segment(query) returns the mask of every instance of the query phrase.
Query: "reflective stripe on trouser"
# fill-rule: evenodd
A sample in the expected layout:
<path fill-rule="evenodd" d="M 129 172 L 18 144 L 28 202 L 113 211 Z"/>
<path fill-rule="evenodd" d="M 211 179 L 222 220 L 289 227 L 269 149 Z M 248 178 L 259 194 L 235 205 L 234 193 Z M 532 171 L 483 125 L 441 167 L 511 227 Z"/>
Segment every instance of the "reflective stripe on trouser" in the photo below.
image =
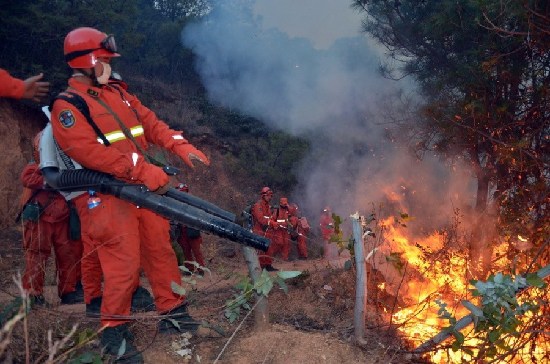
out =
<path fill-rule="evenodd" d="M 57 273 L 57 279 L 58 293 L 59 297 L 65 294 L 75 291 L 76 285 L 81 278 L 80 259 L 82 252 L 82 244 L 80 240 L 76 241 L 69 240 L 68 235 L 68 219 L 57 222 L 46 222 L 41 220 L 38 222 L 32 222 L 28 221 L 24 223 L 24 227 L 23 242 L 25 254 L 25 270 L 23 276 L 23 286 L 30 294 L 37 295 L 43 294 L 46 264 L 53 247 L 55 258 L 55 262 Z"/>

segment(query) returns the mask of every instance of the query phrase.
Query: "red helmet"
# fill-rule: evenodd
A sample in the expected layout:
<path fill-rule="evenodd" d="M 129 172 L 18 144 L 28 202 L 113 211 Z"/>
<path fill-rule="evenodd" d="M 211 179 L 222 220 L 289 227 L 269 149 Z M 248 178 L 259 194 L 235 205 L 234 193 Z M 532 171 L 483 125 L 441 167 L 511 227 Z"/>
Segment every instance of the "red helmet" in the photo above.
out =
<path fill-rule="evenodd" d="M 64 43 L 64 50 L 65 60 L 71 68 L 93 68 L 98 61 L 97 58 L 102 57 L 117 57 L 121 55 L 116 53 L 117 49 L 114 36 L 106 34 L 96 29 L 87 27 L 82 27 L 73 30 L 66 35 Z"/>
<path fill-rule="evenodd" d="M 272 190 L 268 187 L 263 187 L 261 190 L 261 195 L 273 194 Z"/>
<path fill-rule="evenodd" d="M 293 203 L 289 205 L 288 210 L 289 214 L 293 216 L 297 216 L 298 214 L 298 208 L 297 204 Z"/>

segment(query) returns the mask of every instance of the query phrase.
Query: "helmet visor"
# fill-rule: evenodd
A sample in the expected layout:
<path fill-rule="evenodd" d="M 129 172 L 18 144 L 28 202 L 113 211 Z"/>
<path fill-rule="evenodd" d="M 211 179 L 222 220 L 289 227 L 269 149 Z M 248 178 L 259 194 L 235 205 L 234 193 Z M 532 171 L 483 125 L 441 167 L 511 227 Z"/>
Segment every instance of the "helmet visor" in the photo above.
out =
<path fill-rule="evenodd" d="M 65 55 L 65 61 L 69 62 L 77 58 L 101 49 L 103 49 L 114 55 L 112 56 L 117 56 L 117 48 L 115 39 L 113 35 L 108 35 L 105 39 L 100 42 L 100 48 L 93 48 L 74 51 Z"/>
<path fill-rule="evenodd" d="M 109 35 L 100 43 L 102 48 L 112 53 L 117 53 L 117 48 L 115 39 L 113 35 Z"/>

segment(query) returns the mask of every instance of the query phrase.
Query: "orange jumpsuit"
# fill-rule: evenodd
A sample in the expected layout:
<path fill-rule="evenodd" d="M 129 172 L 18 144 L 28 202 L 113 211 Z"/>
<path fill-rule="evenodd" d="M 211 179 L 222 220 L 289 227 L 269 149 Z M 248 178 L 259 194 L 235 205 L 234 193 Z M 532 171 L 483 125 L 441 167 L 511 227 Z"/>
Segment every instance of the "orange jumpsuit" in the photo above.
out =
<path fill-rule="evenodd" d="M 181 233 L 178 239 L 178 243 L 182 248 L 186 261 L 192 261 L 197 262 L 200 266 L 205 267 L 205 261 L 201 250 L 202 240 L 202 236 L 200 235 L 200 231 L 192 230 L 186 226 L 181 225 Z M 185 267 L 191 271 L 195 271 L 195 265 L 188 263 L 184 263 Z M 187 233 L 191 230 L 191 234 Z"/>
<path fill-rule="evenodd" d="M 290 247 L 290 237 L 288 229 L 289 225 L 288 214 L 288 210 L 284 208 L 280 207 L 275 209 L 273 213 L 273 219 L 277 225 L 273 231 L 272 245 L 267 249 L 271 256 L 273 256 L 279 252 L 280 252 L 283 259 L 288 261 L 289 257 Z"/>
<path fill-rule="evenodd" d="M 295 238 L 297 242 L 297 248 L 299 256 L 306 259 L 308 255 L 307 250 L 307 234 L 309 233 L 309 229 L 304 227 L 304 225 L 301 220 L 306 218 L 303 217 L 301 218 L 295 215 L 291 215 L 289 218 L 289 222 L 293 229 L 296 235 Z"/>
<path fill-rule="evenodd" d="M 79 110 L 71 104 L 59 99 L 55 101 L 52 110 L 52 124 L 54 136 L 60 147 L 65 153 L 86 168 L 108 173 L 120 179 L 145 184 L 152 190 L 168 183 L 168 178 L 161 169 L 145 162 L 143 156 L 132 140 L 127 138 L 117 120 L 122 121 L 142 150 L 147 150 L 150 142 L 177 153 L 177 147 L 189 143 L 177 132 L 172 130 L 134 96 L 122 89 L 110 86 L 94 87 L 69 79 L 70 92 L 76 92 L 87 101 L 92 119 L 112 145 L 105 146 Z M 146 209 L 141 208 L 113 196 L 96 193 L 101 200 L 101 205 L 87 211 L 90 221 L 86 229 L 90 237 L 84 242 L 91 245 L 86 251 L 96 251 L 99 257 L 104 279 L 101 319 L 102 325 L 116 326 L 127 322 L 122 318 L 117 319 L 112 315 L 130 315 L 131 298 L 139 277 L 140 261 L 153 290 L 157 310 L 163 314 L 181 305 L 186 298 L 171 291 L 171 282 L 182 283 L 175 253 L 171 246 L 168 220 Z M 83 201 L 79 198 L 78 209 L 83 208 Z"/>
<path fill-rule="evenodd" d="M 43 209 L 38 221 L 24 220 L 24 232 L 25 270 L 23 276 L 23 287 L 32 295 L 43 295 L 46 263 L 53 247 L 54 251 L 57 273 L 58 293 L 59 297 L 76 290 L 76 286 L 80 279 L 80 258 L 82 254 L 82 241 L 70 241 L 68 233 L 68 223 L 69 211 L 67 203 L 63 196 L 54 190 L 43 190 L 44 180 L 37 163 L 30 163 L 24 169 L 20 178 L 25 187 L 32 190 L 39 190 L 29 202 L 38 202 Z"/>
<path fill-rule="evenodd" d="M 13 77 L 5 70 L 0 68 L 0 97 L 8 97 L 12 98 L 21 99 L 25 91 L 24 81 Z"/>
<path fill-rule="evenodd" d="M 252 206 L 251 212 L 253 219 L 253 232 L 259 236 L 263 236 L 271 240 L 273 237 L 273 229 L 271 217 L 271 208 L 268 202 L 262 199 L 261 199 Z M 259 251 L 258 250 L 260 267 L 263 268 L 272 264 L 273 260 L 272 258 L 273 254 L 272 244 L 271 243 L 266 253 Z"/>

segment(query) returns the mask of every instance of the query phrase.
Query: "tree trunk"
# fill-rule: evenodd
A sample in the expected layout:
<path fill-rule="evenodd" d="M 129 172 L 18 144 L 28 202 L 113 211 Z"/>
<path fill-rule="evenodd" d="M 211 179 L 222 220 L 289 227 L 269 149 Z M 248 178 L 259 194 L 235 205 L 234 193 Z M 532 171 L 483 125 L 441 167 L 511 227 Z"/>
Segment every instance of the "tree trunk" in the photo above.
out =
<path fill-rule="evenodd" d="M 267 327 L 269 323 L 269 317 L 268 302 L 267 297 L 262 296 L 255 293 L 255 298 L 257 303 L 254 314 L 255 320 L 255 330 L 264 331 Z M 257 282 L 261 274 L 262 270 L 260 266 L 257 254 L 255 249 L 246 246 L 242 246 L 242 249 L 251 279 L 254 284 Z"/>
<path fill-rule="evenodd" d="M 493 235 L 491 227 L 494 223 L 488 213 L 487 199 L 489 188 L 489 178 L 479 166 L 476 171 L 477 179 L 476 206 L 475 204 L 474 212 L 469 255 L 469 275 L 468 279 L 485 279 L 490 269 L 492 253 L 492 241 Z"/>

